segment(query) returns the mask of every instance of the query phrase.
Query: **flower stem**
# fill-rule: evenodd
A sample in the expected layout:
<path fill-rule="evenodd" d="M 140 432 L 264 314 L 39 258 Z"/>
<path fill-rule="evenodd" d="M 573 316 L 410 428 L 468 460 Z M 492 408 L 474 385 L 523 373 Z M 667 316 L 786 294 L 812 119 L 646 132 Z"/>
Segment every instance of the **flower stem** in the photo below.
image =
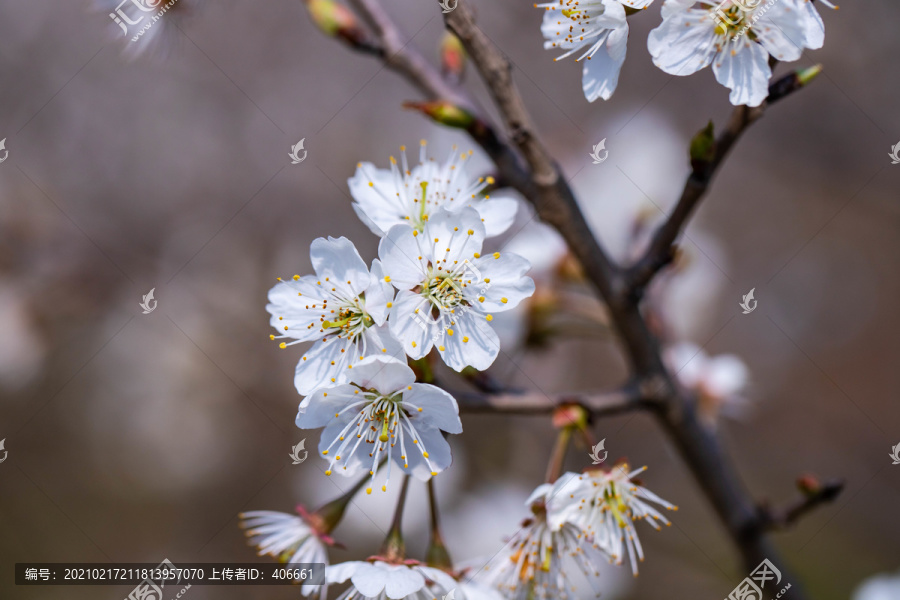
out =
<path fill-rule="evenodd" d="M 401 528 L 402 520 L 409 484 L 410 476 L 404 476 L 400 494 L 391 526 L 381 550 L 380 554 L 386 558 L 388 562 L 401 562 L 405 556 L 405 545 L 402 537 Z"/>
<path fill-rule="evenodd" d="M 314 512 L 310 517 L 316 521 L 318 532 L 325 534 L 330 534 L 337 526 L 340 522 L 347 507 L 355 495 L 359 492 L 369 479 L 369 476 L 361 478 L 352 488 L 339 497 L 323 505 Z"/>
<path fill-rule="evenodd" d="M 447 571 L 451 571 L 453 567 L 453 562 L 445 545 L 440 531 L 439 520 L 439 513 L 437 503 L 436 493 L 434 485 L 434 477 L 427 482 L 430 509 L 431 519 L 431 539 L 426 554 L 426 563 L 430 566 L 438 568 Z"/>
<path fill-rule="evenodd" d="M 559 430 L 555 446 L 550 458 L 546 475 L 546 482 L 553 483 L 557 480 L 561 473 L 566 452 L 569 444 L 571 440 L 572 428 L 567 426 L 560 429 Z"/>

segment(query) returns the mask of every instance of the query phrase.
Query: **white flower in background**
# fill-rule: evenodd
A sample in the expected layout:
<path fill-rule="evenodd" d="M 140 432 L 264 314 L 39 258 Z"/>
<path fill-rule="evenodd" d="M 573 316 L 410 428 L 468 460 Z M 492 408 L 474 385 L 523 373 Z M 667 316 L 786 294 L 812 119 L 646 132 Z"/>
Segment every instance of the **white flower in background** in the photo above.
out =
<path fill-rule="evenodd" d="M 711 357 L 695 344 L 687 342 L 683 342 L 665 349 L 664 357 L 670 368 L 676 372 L 676 376 L 681 384 L 698 395 L 700 412 L 707 424 L 714 425 L 720 413 L 733 417 L 740 417 L 746 409 L 746 401 L 742 394 L 748 383 L 749 371 L 741 359 L 734 355 L 728 354 Z"/>
<path fill-rule="evenodd" d="M 581 596 L 574 593 L 576 588 L 567 574 L 567 568 L 573 565 L 580 569 L 590 583 L 599 575 L 596 565 L 611 559 L 603 548 L 587 539 L 581 529 L 569 523 L 562 523 L 555 526 L 548 522 L 547 504 L 551 499 L 554 487 L 550 484 L 543 484 L 534 491 L 525 504 L 531 508 L 533 516 L 525 521 L 520 529 L 494 558 L 474 575 L 477 582 L 497 588 L 505 597 L 514 600 L 555 599 Z"/>
<path fill-rule="evenodd" d="M 325 543 L 332 544 L 330 538 L 325 537 L 324 541 L 316 531 L 315 526 L 300 516 L 274 511 L 250 511 L 240 514 L 241 524 L 251 544 L 257 547 L 259 556 L 269 555 L 286 564 L 309 563 L 329 563 Z M 300 589 L 301 595 L 307 596 L 317 592 L 324 598 L 327 586 L 314 586 L 304 583 Z"/>
<path fill-rule="evenodd" d="M 330 475 L 336 465 L 340 474 L 351 477 L 366 467 L 374 480 L 381 460 L 388 457 L 387 480 L 381 490 L 386 491 L 394 462 L 405 474 L 411 474 L 424 481 L 450 466 L 452 460 L 450 448 L 441 431 L 457 434 L 462 432 L 456 400 L 448 393 L 432 385 L 415 383 L 415 374 L 405 363 L 389 358 L 371 357 L 354 365 L 350 373 L 350 383 L 317 390 L 302 403 L 295 424 L 302 429 L 325 427 L 319 443 L 319 451 L 330 463 L 325 475 Z"/>
<path fill-rule="evenodd" d="M 469 365 L 482 371 L 491 365 L 499 352 L 499 339 L 490 324 L 494 313 L 512 309 L 534 292 L 534 281 L 525 275 L 531 265 L 516 254 L 498 252 L 482 257 L 480 253 L 485 234 L 481 219 L 474 209 L 466 208 L 457 212 L 442 210 L 432 213 L 422 232 L 407 225 L 395 225 L 381 241 L 378 249 L 387 278 L 399 291 L 390 311 L 389 324 L 391 333 L 400 340 L 406 353 L 414 359 L 422 358 L 436 345 L 445 363 L 458 372 Z"/>
<path fill-rule="evenodd" d="M 353 207 L 360 219 L 378 236 L 383 236 L 396 224 L 407 224 L 421 232 L 433 213 L 441 208 L 456 212 L 466 207 L 475 208 L 483 221 L 487 237 L 497 236 L 507 230 L 514 220 L 518 205 L 512 197 L 482 195 L 482 191 L 494 182 L 491 177 L 475 179 L 466 174 L 465 164 L 473 153 L 458 154 L 455 146 L 446 162 L 441 164 L 427 157 L 424 139 L 420 150 L 420 164 L 410 170 L 406 156 L 405 147 L 401 147 L 401 167 L 392 155 L 390 169 L 379 169 L 370 163 L 359 163 L 355 175 L 347 181 L 354 200 Z"/>
<path fill-rule="evenodd" d="M 647 466 L 628 473 L 628 464 L 615 466 L 611 471 L 592 469 L 583 474 L 566 473 L 555 483 L 548 504 L 549 521 L 552 528 L 556 529 L 574 526 L 584 531 L 593 543 L 606 551 L 617 564 L 621 564 L 623 555 L 627 552 L 634 576 L 638 574 L 637 562 L 644 559 L 642 548 L 633 521 L 643 520 L 659 531 L 657 520 L 669 525 L 669 521 L 649 503 L 653 502 L 671 511 L 678 508 L 631 480 L 645 470 Z"/>
<path fill-rule="evenodd" d="M 864 581 L 854 592 L 851 600 L 897 600 L 900 596 L 900 573 L 893 575 L 881 574 L 870 578 Z"/>
<path fill-rule="evenodd" d="M 567 51 L 554 60 L 559 60 L 582 51 L 576 61 L 584 61 L 582 83 L 585 97 L 592 102 L 598 98 L 609 99 L 615 90 L 621 68 L 626 56 L 628 28 L 624 6 L 617 0 L 560 0 L 535 6 L 546 9 L 541 29 L 545 40 L 544 49 L 558 48 Z M 653 0 L 637 0 L 626 3 L 635 8 L 643 8 Z"/>
<path fill-rule="evenodd" d="M 772 0 L 761 2 L 752 10 L 746 11 L 730 0 L 723 6 L 702 3 L 694 9 L 690 0 L 667 0 L 663 13 L 663 22 L 648 35 L 648 47 L 655 65 L 667 73 L 682 76 L 690 75 L 711 64 L 717 81 L 732 90 L 728 99 L 734 105 L 758 106 L 767 96 L 770 76 L 769 56 L 784 62 L 794 61 L 800 58 L 803 50 L 823 47 L 825 27 L 811 0 Z M 722 10 L 728 19 L 727 23 L 717 19 L 716 10 Z"/>
<path fill-rule="evenodd" d="M 402 349 L 383 326 L 394 290 L 385 282 L 380 262 L 375 259 L 370 273 L 353 244 L 344 237 L 313 240 L 309 254 L 316 275 L 294 276 L 291 280 L 278 282 L 269 292 L 269 303 L 266 308 L 271 315 L 270 324 L 281 334 L 269 336 L 273 339 L 291 338 L 295 341 L 281 343 L 281 347 L 309 341 L 316 342 L 298 363 L 295 373 L 295 386 L 301 395 L 307 395 L 320 386 L 346 382 L 351 367 L 370 355 L 403 356 Z"/>
<path fill-rule="evenodd" d="M 328 584 L 341 583 L 350 580 L 351 586 L 339 596 L 337 600 L 356 600 L 362 598 L 376 600 L 398 600 L 402 599 L 419 600 L 434 600 L 440 595 L 448 594 L 457 585 L 454 579 L 441 570 L 416 563 L 410 564 L 395 564 L 379 561 L 372 562 L 352 561 L 326 567 L 325 577 Z"/>

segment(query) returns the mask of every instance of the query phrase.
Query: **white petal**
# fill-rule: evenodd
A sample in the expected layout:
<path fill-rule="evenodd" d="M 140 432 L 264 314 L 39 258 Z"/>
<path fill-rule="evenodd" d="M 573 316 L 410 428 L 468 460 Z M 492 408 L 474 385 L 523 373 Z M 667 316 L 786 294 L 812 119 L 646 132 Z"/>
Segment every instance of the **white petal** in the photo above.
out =
<path fill-rule="evenodd" d="M 627 23 L 622 27 L 611 31 L 602 47 L 595 52 L 591 57 L 583 60 L 582 86 L 586 99 L 591 102 L 599 98 L 607 100 L 611 97 L 617 86 L 620 71 L 625 59 L 628 33 Z"/>
<path fill-rule="evenodd" d="M 350 192 L 355 201 L 353 208 L 364 223 L 378 236 L 382 236 L 394 225 L 402 222 L 406 213 L 404 204 L 397 196 L 398 191 L 390 170 L 379 169 L 370 163 L 362 163 L 358 167 L 353 177 L 347 180 Z"/>
<path fill-rule="evenodd" d="M 325 571 L 325 580 L 329 583 L 343 583 L 353 575 L 360 566 L 369 564 L 361 561 L 351 561 L 328 566 Z"/>
<path fill-rule="evenodd" d="M 442 209 L 432 213 L 423 234 L 425 240 L 422 245 L 427 244 L 431 246 L 431 258 L 434 266 L 449 270 L 454 268 L 454 261 L 459 261 L 472 257 L 481 250 L 485 235 L 485 229 L 478 212 L 471 208 L 467 207 L 459 211 L 453 212 Z"/>
<path fill-rule="evenodd" d="M 449 329 L 443 333 L 438 346 L 439 353 L 446 364 L 458 372 L 462 371 L 467 365 L 479 370 L 485 370 L 493 363 L 499 352 L 499 338 L 487 321 L 485 315 L 472 310 L 464 311 L 458 310 L 453 317 L 454 323 L 451 327 L 454 333 L 449 336 Z"/>
<path fill-rule="evenodd" d="M 665 72 L 673 75 L 684 76 L 697 72 L 711 63 L 716 53 L 716 44 L 715 23 L 712 19 L 708 10 L 694 9 L 688 9 L 679 11 L 672 11 L 657 28 L 651 31 L 648 37 L 648 49 L 656 66 Z"/>
<path fill-rule="evenodd" d="M 383 325 L 387 318 L 388 312 L 387 304 L 393 300 L 394 294 L 394 287 L 389 283 L 384 280 L 385 276 L 381 262 L 378 259 L 374 259 L 372 265 L 370 272 L 370 283 L 365 292 L 365 310 L 373 319 L 377 325 Z"/>
<path fill-rule="evenodd" d="M 347 367 L 355 353 L 353 344 L 347 340 L 333 335 L 315 343 L 309 351 L 301 358 L 296 367 L 294 381 L 297 391 L 304 396 L 311 394 L 314 390 L 325 385 L 339 384 L 345 382 L 347 377 Z"/>
<path fill-rule="evenodd" d="M 315 285 L 316 278 L 312 276 L 305 276 L 296 281 L 292 280 L 279 282 L 268 293 L 269 302 L 265 309 L 271 314 L 270 325 L 277 330 L 278 334 L 302 341 L 309 341 L 320 338 L 319 327 L 319 319 L 323 312 L 322 298 L 330 297 Z M 315 326 L 310 328 L 310 323 Z"/>
<path fill-rule="evenodd" d="M 483 220 L 485 229 L 485 235 L 487 238 L 497 236 L 507 231 L 514 221 L 519 206 L 517 201 L 511 197 L 506 197 L 499 195 L 492 195 L 489 199 L 474 201 L 469 205 L 476 209 Z"/>
<path fill-rule="evenodd" d="M 462 432 L 462 426 L 459 416 L 459 410 L 455 398 L 447 392 L 433 385 L 413 383 L 412 390 L 404 392 L 403 401 L 410 403 L 423 410 L 413 412 L 413 424 L 423 421 L 434 427 L 453 434 L 458 434 Z"/>
<path fill-rule="evenodd" d="M 345 425 L 358 411 L 349 411 L 341 417 L 334 416 L 341 412 L 344 408 L 358 400 L 355 386 L 345 384 L 334 387 L 326 387 L 318 389 L 304 400 L 295 420 L 296 426 L 302 429 L 313 429 L 328 426 L 338 417 Z"/>
<path fill-rule="evenodd" d="M 391 308 L 388 324 L 392 335 L 401 342 L 403 350 L 413 359 L 420 359 L 430 351 L 433 345 L 433 335 L 438 331 L 438 327 L 430 315 L 431 303 L 415 292 L 405 291 L 399 291 Z"/>
<path fill-rule="evenodd" d="M 420 565 L 421 566 L 414 567 L 429 580 L 434 582 L 448 592 L 459 584 L 453 577 L 452 577 L 442 570 L 437 568 Z"/>
<path fill-rule="evenodd" d="M 763 102 L 768 94 L 768 82 L 771 75 L 771 71 L 768 65 L 768 54 L 762 46 L 749 40 L 744 37 L 736 40 L 725 46 L 717 55 L 713 63 L 713 68 L 717 81 L 732 90 L 728 100 L 735 106 L 741 105 L 757 106 Z"/>
<path fill-rule="evenodd" d="M 358 567 L 351 577 L 352 583 L 361 594 L 368 597 L 377 597 L 383 590 L 390 599 L 398 600 L 419 591 L 425 584 L 425 579 L 421 574 L 406 566 L 389 565 L 385 563 L 376 563 Z"/>
<path fill-rule="evenodd" d="M 404 390 L 415 381 L 415 373 L 409 368 L 405 362 L 401 362 L 392 358 L 385 358 L 378 356 L 372 356 L 355 365 L 351 377 L 352 382 L 363 388 L 374 389 L 383 395 L 388 396 L 399 390 Z"/>
<path fill-rule="evenodd" d="M 405 353 L 400 342 L 391 335 L 387 324 L 379 327 L 371 327 L 367 329 L 364 334 L 365 338 L 365 350 L 362 355 L 366 357 L 371 356 L 378 356 L 386 358 L 392 358 L 405 362 Z M 355 368 L 356 363 L 353 363 Z"/>
<path fill-rule="evenodd" d="M 421 236 L 414 229 L 406 225 L 396 225 L 389 230 L 387 234 L 380 240 L 378 253 L 384 270 L 391 279 L 392 285 L 400 290 L 408 290 L 423 282 L 425 276 L 425 266 L 431 257 L 429 252 L 430 246 L 425 244 L 421 248 L 416 236 Z"/>
<path fill-rule="evenodd" d="M 473 272 L 477 272 L 479 279 L 466 287 L 465 294 L 467 300 L 481 311 L 486 313 L 501 312 L 512 309 L 525 299 L 533 295 L 535 288 L 534 281 L 525 275 L 530 268 L 529 262 L 520 256 L 509 252 L 504 252 L 480 257 L 473 261 Z"/>
<path fill-rule="evenodd" d="M 754 14 L 760 14 L 759 18 L 752 26 L 752 30 L 768 53 L 779 60 L 788 62 L 799 59 L 804 48 L 820 48 L 824 39 L 824 26 L 811 1 L 781 0 L 770 0 L 767 4 L 762 5 Z M 808 39 L 809 32 L 812 39 Z"/>
<path fill-rule="evenodd" d="M 421 481 L 426 481 L 431 478 L 433 472 L 440 473 L 449 467 L 453 461 L 449 445 L 440 431 L 427 425 L 413 421 L 418 435 L 418 444 L 413 444 L 408 439 L 406 446 L 408 469 L 403 468 L 403 461 L 399 457 L 401 452 L 396 452 L 399 448 L 395 447 L 393 455 L 396 464 L 401 467 L 402 471 L 412 475 Z M 420 449 L 421 448 L 428 452 L 427 462 Z"/>
<path fill-rule="evenodd" d="M 425 585 L 425 579 L 423 575 L 416 570 L 409 568 L 398 568 L 390 574 L 385 584 L 384 590 L 388 598 L 395 600 L 403 599 L 421 590 Z"/>
<path fill-rule="evenodd" d="M 330 238 L 318 238 L 312 242 L 310 250 L 311 261 L 322 286 L 328 289 L 334 288 L 344 291 L 343 297 L 351 297 L 362 293 L 369 286 L 369 274 L 365 263 L 360 256 L 353 243 L 346 238 Z"/>
<path fill-rule="evenodd" d="M 665 1 L 661 10 L 661 14 L 664 19 L 677 12 L 690 8 L 695 4 L 697 0 L 665 0 Z"/>

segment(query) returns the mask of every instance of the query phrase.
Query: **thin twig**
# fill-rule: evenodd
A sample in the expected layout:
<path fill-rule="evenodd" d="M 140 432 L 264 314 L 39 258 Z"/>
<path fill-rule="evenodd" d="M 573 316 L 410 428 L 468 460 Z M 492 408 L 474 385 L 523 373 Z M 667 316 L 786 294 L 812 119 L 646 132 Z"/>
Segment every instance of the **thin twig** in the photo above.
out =
<path fill-rule="evenodd" d="M 627 386 L 619 390 L 599 393 L 584 393 L 562 394 L 552 398 L 542 393 L 512 393 L 490 394 L 453 389 L 450 393 L 457 399 L 461 413 L 469 413 L 531 415 L 550 415 L 560 404 L 579 404 L 596 417 L 616 415 L 648 407 L 652 404 L 652 399 L 642 393 L 638 386 Z"/>
<path fill-rule="evenodd" d="M 795 71 L 781 78 L 770 86 L 767 100 L 758 107 L 738 106 L 732 111 L 725 128 L 715 140 L 715 153 L 710 161 L 693 161 L 692 168 L 676 207 L 654 234 L 647 250 L 626 272 L 625 278 L 627 283 L 623 292 L 631 302 L 639 301 L 646 287 L 658 272 L 673 261 L 675 254 L 674 242 L 707 192 L 712 181 L 731 149 L 744 132 L 764 114 L 767 106 L 800 89 L 805 84 Z"/>
<path fill-rule="evenodd" d="M 815 490 L 807 493 L 804 497 L 797 500 L 783 509 L 778 510 L 765 506 L 761 507 L 765 527 L 770 530 L 781 530 L 789 528 L 793 525 L 803 516 L 821 505 L 833 502 L 843 490 L 846 483 L 842 480 L 831 480 L 817 486 Z"/>

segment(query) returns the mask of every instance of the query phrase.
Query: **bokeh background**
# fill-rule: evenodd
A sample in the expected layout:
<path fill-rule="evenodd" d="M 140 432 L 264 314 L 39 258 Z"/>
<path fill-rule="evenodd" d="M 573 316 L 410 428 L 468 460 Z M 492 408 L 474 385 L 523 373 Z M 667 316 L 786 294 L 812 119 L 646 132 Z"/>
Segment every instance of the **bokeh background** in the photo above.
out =
<path fill-rule="evenodd" d="M 287 453 L 304 437 L 312 449 L 318 434 L 294 428 L 298 403 L 291 376 L 302 349 L 279 350 L 270 340 L 264 298 L 275 277 L 309 271 L 308 245 L 316 236 L 348 236 L 368 261 L 375 257 L 377 240 L 354 216 L 345 182 L 361 159 L 384 166 L 402 143 L 414 148 L 421 137 L 438 158 L 471 142 L 400 107 L 417 93 L 375 60 L 352 52 L 315 30 L 299 0 L 201 2 L 182 0 L 147 39 L 130 45 L 108 17 L 109 3 L 1 0 L 0 9 L 0 132 L 10 156 L 0 167 L 0 427 L 9 455 L 0 466 L 0 598 L 71 600 L 126 597 L 130 587 L 15 587 L 12 564 L 20 561 L 198 562 L 255 560 L 236 523 L 242 509 L 291 510 L 296 503 L 315 505 L 335 496 L 348 482 L 324 476 L 320 458 L 293 467 Z M 786 559 L 816 599 L 847 599 L 863 579 L 900 568 L 900 470 L 887 455 L 900 440 L 898 271 L 900 170 L 886 155 L 900 138 L 898 5 L 864 0 L 833 11 L 819 5 L 826 27 L 826 47 L 806 54 L 794 67 L 822 63 L 826 70 L 812 85 L 770 109 L 738 145 L 686 233 L 684 267 L 654 291 L 654 301 L 667 319 L 669 343 L 692 341 L 710 355 L 735 354 L 750 369 L 744 411 L 718 425 L 741 475 L 755 497 L 779 505 L 797 498 L 793 482 L 804 473 L 847 479 L 844 494 L 775 538 Z M 629 55 L 613 100 L 588 104 L 580 91 L 580 67 L 541 49 L 540 12 L 523 0 L 476 1 L 481 26 L 512 60 L 523 96 L 597 233 L 615 256 L 627 257 L 636 218 L 657 221 L 676 201 L 688 170 L 689 138 L 710 119 L 721 125 L 732 108 L 708 69 L 690 78 L 672 78 L 651 65 L 645 35 L 659 23 L 658 4 L 631 19 Z M 671 443 L 648 415 L 636 414 L 596 422 L 612 458 L 650 466 L 643 483 L 682 508 L 660 534 L 638 525 L 647 557 L 636 580 L 624 568 L 605 571 L 602 590 L 608 598 L 724 598 L 745 575 L 734 548 Z M 437 480 L 450 550 L 461 561 L 492 555 L 525 515 L 524 498 L 542 479 L 554 432 L 545 418 L 471 415 L 463 418 L 465 433 L 452 439 L 454 466 Z M 555 338 L 542 349 L 523 348 L 515 319 L 506 322 L 504 350 L 491 373 L 504 383 L 547 393 L 615 387 L 626 375 L 614 337 Z M 349 548 L 332 554 L 334 562 L 367 556 L 378 549 L 392 510 L 395 491 L 357 499 L 337 535 Z M 443 26 L 438 7 L 422 0 L 384 0 L 410 43 L 435 61 Z M 297 598 L 297 588 L 193 587 L 190 599 Z M 411 556 L 423 552 L 427 530 L 424 489 L 414 484 L 406 526 Z M 290 165 L 289 148 L 303 137 L 309 155 L 300 165 Z M 605 137 L 609 160 L 593 166 L 587 152 Z M 759 309 L 743 316 L 737 302 L 754 287 Z M 465 85 L 488 108 L 486 90 L 471 71 Z M 152 287 L 159 305 L 147 316 L 137 304 Z M 531 213 L 524 204 L 514 230 L 532 231 Z M 588 465 L 586 450 L 569 455 L 569 469 Z M 472 171 L 490 173 L 491 165 L 481 156 Z"/>

